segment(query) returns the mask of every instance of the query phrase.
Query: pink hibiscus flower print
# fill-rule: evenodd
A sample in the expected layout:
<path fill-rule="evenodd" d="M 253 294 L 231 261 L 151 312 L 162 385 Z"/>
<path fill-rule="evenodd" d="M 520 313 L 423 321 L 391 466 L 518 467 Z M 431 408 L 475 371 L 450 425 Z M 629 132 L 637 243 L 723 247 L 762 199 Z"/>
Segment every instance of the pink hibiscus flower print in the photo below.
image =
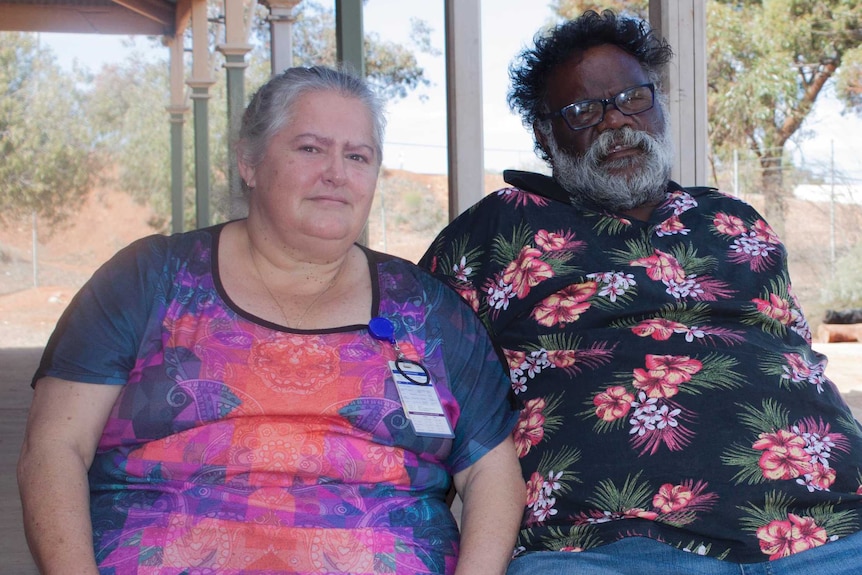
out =
<path fill-rule="evenodd" d="M 758 463 L 764 477 L 771 480 L 777 480 L 794 479 L 806 473 L 811 473 L 813 469 L 810 455 L 805 451 L 806 443 L 805 439 L 796 433 L 780 428 L 777 432 L 761 433 L 758 440 L 751 446 L 755 449 L 763 451 Z"/>
<path fill-rule="evenodd" d="M 691 490 L 682 485 L 674 485 L 667 483 L 660 487 L 659 491 L 653 498 L 652 505 L 663 513 L 668 513 L 684 509 L 692 499 L 694 495 Z"/>
<path fill-rule="evenodd" d="M 548 350 L 548 358 L 550 362 L 554 367 L 564 369 L 570 368 L 574 366 L 577 360 L 577 354 L 576 350 Z"/>
<path fill-rule="evenodd" d="M 632 332 L 641 337 L 651 337 L 656 340 L 661 341 L 666 341 L 675 333 L 683 333 L 689 330 L 686 325 L 680 323 L 661 318 L 655 318 L 642 321 L 632 328 Z"/>
<path fill-rule="evenodd" d="M 649 354 L 645 357 L 646 369 L 636 368 L 633 372 L 634 379 L 633 384 L 636 388 L 645 392 L 648 397 L 655 398 L 670 398 L 677 394 L 679 385 L 686 383 L 691 380 L 692 376 L 700 371 L 704 365 L 698 360 L 685 356 L 655 355 Z"/>
<path fill-rule="evenodd" d="M 558 252 L 564 250 L 580 250 L 586 243 L 582 241 L 576 241 L 573 233 L 569 231 L 565 232 L 561 231 L 552 232 L 545 230 L 539 230 L 534 236 L 534 240 L 537 246 L 545 252 Z"/>
<path fill-rule="evenodd" d="M 771 227 L 763 220 L 759 219 L 754 224 L 752 228 L 753 236 L 759 240 L 772 245 L 780 244 L 780 239 Z"/>
<path fill-rule="evenodd" d="M 524 373 L 522 367 L 526 358 L 526 352 L 515 350 L 503 349 L 503 353 L 507 361 L 512 387 L 516 394 L 522 393 L 527 390 L 527 377 Z"/>
<path fill-rule="evenodd" d="M 624 386 L 611 386 L 604 391 L 597 394 L 593 399 L 593 403 L 596 408 L 596 415 L 601 419 L 608 422 L 616 420 L 626 416 L 631 407 L 634 397 Z"/>
<path fill-rule="evenodd" d="M 502 273 L 501 280 L 512 287 L 513 294 L 519 298 L 525 297 L 529 292 L 531 288 L 554 275 L 550 264 L 540 259 L 542 252 L 535 248 L 527 246 L 523 248 L 516 259 L 509 264 Z"/>
<path fill-rule="evenodd" d="M 736 216 L 723 213 L 718 213 L 713 220 L 713 225 L 718 232 L 725 235 L 734 236 L 740 236 L 748 231 L 746 226 L 740 218 Z"/>
<path fill-rule="evenodd" d="M 654 254 L 645 258 L 641 258 L 631 261 L 629 265 L 644 267 L 649 278 L 655 281 L 660 281 L 666 284 L 671 282 L 678 283 L 683 283 L 686 278 L 686 273 L 677 260 L 671 255 L 654 249 Z"/>
<path fill-rule="evenodd" d="M 558 251 L 564 249 L 567 243 L 567 237 L 559 232 L 550 232 L 544 229 L 538 231 L 534 236 L 534 240 L 537 246 L 546 252 Z"/>
<path fill-rule="evenodd" d="M 793 315 L 790 303 L 774 293 L 770 293 L 768 301 L 758 298 L 750 300 L 756 305 L 758 312 L 774 320 L 783 325 L 788 326 L 793 323 Z"/>
<path fill-rule="evenodd" d="M 705 492 L 707 484 L 701 481 L 694 483 L 691 479 L 679 484 L 664 483 L 654 496 L 652 502 L 653 507 L 659 510 L 663 515 L 681 517 L 684 511 L 700 511 L 709 509 L 717 498 L 717 494 Z"/>
<path fill-rule="evenodd" d="M 532 509 L 537 503 L 543 494 L 543 488 L 544 478 L 539 472 L 533 472 L 526 484 L 526 507 Z"/>
<path fill-rule="evenodd" d="M 677 215 L 674 215 L 662 222 L 656 229 L 656 235 L 660 237 L 674 235 L 687 235 L 691 229 L 686 228 Z"/>
<path fill-rule="evenodd" d="M 470 306 L 473 310 L 477 312 L 479 308 L 479 301 L 478 294 L 476 290 L 472 288 L 456 287 L 456 291 L 462 299 L 466 301 Z"/>
<path fill-rule="evenodd" d="M 595 281 L 578 284 L 572 284 L 542 300 L 534 309 L 531 315 L 539 324 L 548 327 L 557 325 L 561 328 L 567 324 L 578 320 L 581 315 L 592 306 L 588 301 L 596 292 L 597 288 Z"/>
<path fill-rule="evenodd" d="M 791 513 L 787 515 L 787 520 L 775 520 L 757 529 L 756 533 L 762 552 L 768 556 L 771 561 L 795 554 L 824 544 L 829 540 L 825 529 L 817 525 L 812 517 L 801 517 Z"/>
<path fill-rule="evenodd" d="M 515 187 L 509 187 L 497 191 L 496 194 L 507 203 L 513 203 L 517 206 L 521 205 L 525 206 L 531 203 L 539 206 L 543 206 L 547 205 L 549 200 L 539 195 L 527 192 Z"/>
<path fill-rule="evenodd" d="M 623 519 L 646 519 L 651 521 L 656 519 L 658 515 L 656 512 L 639 508 L 633 508 L 627 509 L 623 512 Z"/>
<path fill-rule="evenodd" d="M 806 487 L 809 492 L 820 491 L 829 491 L 836 478 L 836 471 L 826 465 L 819 463 L 812 463 L 812 468 L 810 473 L 805 473 L 803 476 L 796 479 L 797 483 Z"/>
<path fill-rule="evenodd" d="M 531 448 L 539 443 L 544 438 L 544 429 L 545 417 L 543 411 L 546 405 L 546 401 L 542 398 L 534 398 L 526 402 L 519 416 L 519 419 L 513 432 L 513 440 L 515 444 L 518 457 L 523 457 L 529 452 Z"/>

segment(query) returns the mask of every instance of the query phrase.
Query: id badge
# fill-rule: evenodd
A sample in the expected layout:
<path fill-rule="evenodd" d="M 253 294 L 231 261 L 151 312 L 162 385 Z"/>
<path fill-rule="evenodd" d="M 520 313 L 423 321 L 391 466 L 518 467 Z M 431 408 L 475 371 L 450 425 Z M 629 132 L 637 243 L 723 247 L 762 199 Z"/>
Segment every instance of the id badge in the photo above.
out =
<path fill-rule="evenodd" d="M 389 361 L 389 368 L 399 394 L 403 410 L 410 421 L 416 435 L 421 436 L 448 438 L 454 438 L 454 434 L 434 385 L 430 382 L 425 385 L 414 384 L 404 375 L 405 369 L 403 364 L 397 369 L 394 361 Z"/>

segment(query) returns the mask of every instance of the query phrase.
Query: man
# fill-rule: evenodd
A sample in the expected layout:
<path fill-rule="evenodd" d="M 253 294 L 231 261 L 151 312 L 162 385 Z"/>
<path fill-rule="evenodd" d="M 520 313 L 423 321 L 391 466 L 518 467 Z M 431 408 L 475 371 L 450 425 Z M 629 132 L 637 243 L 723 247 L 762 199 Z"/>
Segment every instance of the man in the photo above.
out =
<path fill-rule="evenodd" d="M 551 165 L 553 177 L 509 170 L 503 175 L 510 186 L 483 199 L 443 230 L 420 263 L 452 285 L 478 312 L 507 359 L 513 386 L 524 407 L 514 435 L 529 492 L 519 543 L 508 573 L 742 573 L 800 573 L 858 573 L 862 560 L 862 432 L 833 384 L 824 375 L 826 360 L 811 349 L 809 329 L 792 291 L 783 245 L 760 215 L 744 203 L 708 188 L 683 188 L 669 180 L 672 158 L 666 103 L 659 86 L 660 72 L 673 53 L 643 22 L 592 11 L 541 36 L 511 69 L 510 104 L 533 129 L 537 151 Z"/>

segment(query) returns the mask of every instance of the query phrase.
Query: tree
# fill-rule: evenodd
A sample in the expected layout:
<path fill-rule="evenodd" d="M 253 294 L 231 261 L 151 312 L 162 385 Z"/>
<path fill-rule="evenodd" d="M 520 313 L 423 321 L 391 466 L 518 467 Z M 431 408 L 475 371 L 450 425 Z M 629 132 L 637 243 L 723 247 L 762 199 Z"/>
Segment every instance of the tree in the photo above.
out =
<path fill-rule="evenodd" d="M 116 187 L 128 193 L 138 202 L 150 206 L 158 216 L 150 223 L 155 229 L 167 230 L 171 208 L 170 129 L 165 108 L 168 102 L 169 89 L 166 62 L 149 60 L 136 51 L 124 65 L 106 65 L 95 77 L 88 111 L 92 124 L 98 127 L 99 135 L 96 144 L 98 152 L 112 168 L 105 176 L 112 179 Z M 184 156 L 189 159 L 193 153 L 193 138 L 188 127 L 188 136 L 184 137 Z M 183 179 L 193 187 L 193 170 L 186 166 L 187 171 Z M 187 204 L 189 214 L 194 213 L 190 199 Z"/>
<path fill-rule="evenodd" d="M 149 205 L 160 215 L 152 224 L 166 231 L 170 210 L 170 143 L 168 118 L 165 107 L 168 103 L 168 52 L 155 37 L 151 45 L 163 51 L 164 58 L 145 57 L 139 53 L 121 65 L 103 68 L 94 78 L 65 74 L 55 63 L 52 55 L 39 47 L 37 35 L 21 33 L 0 33 L 0 221 L 36 212 L 54 224 L 76 211 L 105 165 L 111 167 L 106 176 L 115 178 L 116 186 Z M 428 30 L 422 22 L 414 22 L 411 46 L 392 44 L 370 34 L 366 41 L 366 71 L 372 84 L 388 99 L 398 99 L 428 83 L 413 51 L 432 53 Z M 222 55 L 213 49 L 225 37 L 218 18 L 222 1 L 210 0 L 210 28 L 213 76 L 218 82 L 211 88 L 209 110 L 211 185 L 216 219 L 227 215 L 226 206 L 219 201 L 227 198 L 229 133 Z M 295 30 L 296 65 L 329 64 L 335 63 L 335 30 L 333 12 L 314 2 L 302 2 Z M 265 21 L 266 9 L 255 3 L 254 28 L 259 39 L 250 56 L 246 78 L 247 96 L 269 78 L 269 27 Z M 192 121 L 184 123 L 185 158 L 193 158 Z M 194 164 L 187 160 L 183 188 L 194 189 Z M 194 209 L 190 193 L 186 195 L 186 222 L 192 226 Z"/>
<path fill-rule="evenodd" d="M 584 0 L 553 0 L 550 4 L 551 9 L 562 19 L 573 19 L 577 17 L 585 11 L 590 10 L 600 12 L 605 9 L 610 9 L 619 14 L 628 14 L 637 16 L 641 18 L 646 18 L 648 14 L 649 0 L 608 0 L 604 2 L 592 2 Z"/>
<path fill-rule="evenodd" d="M 708 60 L 707 70 L 709 131 L 714 163 L 717 155 L 729 156 L 731 150 L 741 148 L 749 150 L 758 158 L 767 219 L 780 229 L 784 219 L 784 195 L 782 175 L 786 146 L 794 136 L 800 136 L 800 128 L 829 80 L 836 78 L 837 92 L 847 105 L 862 110 L 862 0 L 707 0 L 707 26 Z M 588 8 L 598 9 L 596 3 L 577 0 L 557 0 L 555 10 L 562 17 L 573 17 Z M 646 16 L 648 0 L 613 0 L 608 6 Z"/>
<path fill-rule="evenodd" d="M 842 63 L 857 61 L 862 55 L 862 0 L 784 0 L 744 1 L 710 0 L 708 7 L 708 87 L 710 136 L 714 150 L 727 156 L 732 148 L 743 147 L 751 151 L 759 160 L 766 218 L 780 229 L 785 217 L 785 194 L 782 177 L 786 146 L 799 131 L 828 81 L 840 74 L 842 82 L 853 85 L 853 66 L 842 70 Z"/>
<path fill-rule="evenodd" d="M 53 223 L 61 222 L 79 207 L 92 183 L 98 167 L 91 142 L 91 133 L 83 113 L 84 97 L 72 78 L 62 73 L 50 53 L 40 47 L 34 34 L 0 33 L 0 221 L 6 221 L 35 213 Z"/>
<path fill-rule="evenodd" d="M 382 40 L 376 33 L 365 33 L 364 54 L 367 79 L 387 101 L 406 97 L 409 92 L 429 84 L 422 67 L 417 64 L 416 53 L 439 55 L 430 43 L 430 30 L 425 22 L 414 19 L 411 23 L 411 44 L 407 46 Z M 301 5 L 301 10 L 298 14 L 294 34 L 294 65 L 311 65 L 315 64 L 334 65 L 336 61 L 336 45 L 334 13 L 331 7 L 325 7 L 317 2 L 306 0 Z M 255 31 L 259 47 L 253 52 L 253 58 L 268 62 L 269 48 L 269 28 L 265 21 L 265 9 L 258 7 Z"/>
<path fill-rule="evenodd" d="M 163 50 L 165 59 L 134 57 L 126 64 L 105 69 L 97 76 L 93 91 L 95 123 L 103 131 L 101 148 L 118 168 L 118 185 L 154 208 L 162 216 L 154 225 L 166 229 L 170 210 L 170 155 L 167 116 L 168 78 L 167 50 L 161 47 L 157 38 L 151 38 L 152 45 Z M 218 81 L 210 88 L 209 112 L 211 184 L 215 219 L 225 219 L 228 214 L 228 153 L 231 137 L 226 115 L 227 99 L 222 56 L 213 47 L 225 37 L 218 18 L 220 2 L 210 4 L 210 32 L 213 78 Z M 372 33 L 365 39 L 366 75 L 383 96 L 391 100 L 405 97 L 409 92 L 429 83 L 409 46 L 385 42 Z M 332 10 L 307 0 L 301 4 L 294 32 L 294 65 L 334 64 L 336 56 L 334 15 Z M 256 4 L 253 13 L 254 48 L 247 57 L 248 65 L 245 78 L 247 98 L 270 77 L 269 48 L 269 29 L 266 9 Z M 432 53 L 428 31 L 422 22 L 414 22 L 412 46 L 420 52 Z M 187 121 L 184 125 L 185 158 L 193 158 L 192 122 Z M 186 162 L 184 189 L 194 189 L 193 162 Z M 193 225 L 193 205 L 190 195 L 185 206 L 187 228 Z"/>

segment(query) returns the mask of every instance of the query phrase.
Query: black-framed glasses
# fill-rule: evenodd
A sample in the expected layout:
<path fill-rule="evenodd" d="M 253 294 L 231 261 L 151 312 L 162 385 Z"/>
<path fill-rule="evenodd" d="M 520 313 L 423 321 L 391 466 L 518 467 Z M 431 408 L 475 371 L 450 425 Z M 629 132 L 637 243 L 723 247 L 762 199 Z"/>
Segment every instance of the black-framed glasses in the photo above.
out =
<path fill-rule="evenodd" d="M 544 115 L 542 119 L 548 120 L 560 116 L 571 130 L 576 131 L 596 126 L 603 121 L 607 106 L 612 105 L 621 113 L 626 116 L 630 116 L 642 113 L 654 107 L 655 89 L 653 82 L 629 88 L 608 99 L 589 99 L 572 103 L 555 112 Z"/>

